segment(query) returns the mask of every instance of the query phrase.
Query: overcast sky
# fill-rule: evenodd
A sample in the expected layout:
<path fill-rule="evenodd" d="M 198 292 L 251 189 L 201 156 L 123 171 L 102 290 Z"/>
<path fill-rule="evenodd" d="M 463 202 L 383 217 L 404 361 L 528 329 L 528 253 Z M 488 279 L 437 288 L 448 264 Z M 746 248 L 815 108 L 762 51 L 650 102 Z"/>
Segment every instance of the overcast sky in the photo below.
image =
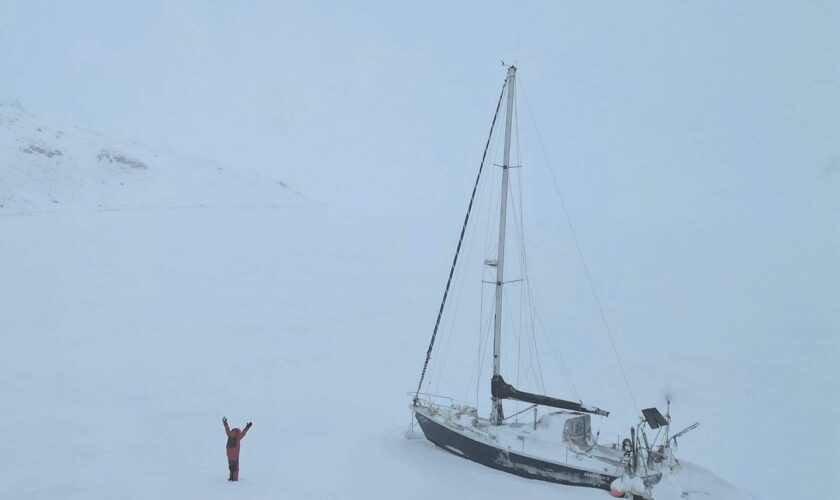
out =
<path fill-rule="evenodd" d="M 581 170 L 599 162 L 605 176 L 624 172 L 630 162 L 645 167 L 630 174 L 631 181 L 690 168 L 686 161 L 714 170 L 725 159 L 753 157 L 748 176 L 775 175 L 774 169 L 823 172 L 838 160 L 838 69 L 840 6 L 833 2 L 726 2 L 674 3 L 510 2 L 420 3 L 412 8 L 403 3 L 164 1 L 125 2 L 89 1 L 56 2 L 4 0 L 0 6 L 0 97 L 17 100 L 34 113 L 56 115 L 116 137 L 226 162 L 279 170 L 313 195 L 349 201 L 375 184 L 388 186 L 391 201 L 403 199 L 398 186 L 413 190 L 470 178 L 478 154 L 503 72 L 499 61 L 515 61 L 556 165 Z"/>
<path fill-rule="evenodd" d="M 590 3 L 586 2 L 422 4 L 372 3 L 172 1 L 119 2 L 97 1 L 50 2 L 5 0 L 0 6 L 0 99 L 18 100 L 32 112 L 87 126 L 111 136 L 245 167 L 270 170 L 314 198 L 365 215 L 399 214 L 398 224 L 430 245 L 452 247 L 504 74 L 501 60 L 519 64 L 521 160 L 534 182 L 528 193 L 536 226 L 557 230 L 558 246 L 569 244 L 554 193 L 548 190 L 546 163 L 533 124 L 535 120 L 585 248 L 598 272 L 650 288 L 615 292 L 614 300 L 641 317 L 652 316 L 637 300 L 637 291 L 651 307 L 688 283 L 704 301 L 714 296 L 767 327 L 780 327 L 765 311 L 795 311 L 784 318 L 825 334 L 840 323 L 835 307 L 840 299 L 840 206 L 837 201 L 840 178 L 840 4 L 833 2 Z M 672 314 L 692 314 L 696 301 L 688 298 Z M 413 230 L 417 224 L 444 225 L 437 233 Z M 735 301 L 724 298 L 734 287 L 740 291 Z M 362 224 L 383 222 L 358 216 Z"/>
<path fill-rule="evenodd" d="M 799 330 L 823 339 L 840 326 L 836 305 L 840 300 L 840 62 L 840 5 L 835 2 L 668 2 L 422 3 L 413 8 L 401 3 L 150 1 L 132 3 L 100 1 L 47 2 L 6 0 L 0 6 L 0 99 L 20 101 L 30 111 L 92 128 L 115 138 L 272 172 L 314 198 L 359 214 L 354 223 L 372 226 L 388 222 L 388 231 L 441 250 L 443 270 L 455 238 L 505 72 L 501 60 L 519 64 L 520 160 L 533 183 L 525 186 L 533 224 L 549 232 L 534 234 L 548 257 L 573 248 L 545 167 L 551 161 L 584 248 L 620 322 L 656 333 L 675 327 L 693 329 L 732 328 L 732 318 L 774 339 L 768 328 L 784 338 Z M 560 254 L 565 259 L 583 280 L 573 254 Z M 545 143 L 548 159 L 543 155 L 533 121 Z M 747 336 L 741 348 L 750 349 L 755 340 Z"/>

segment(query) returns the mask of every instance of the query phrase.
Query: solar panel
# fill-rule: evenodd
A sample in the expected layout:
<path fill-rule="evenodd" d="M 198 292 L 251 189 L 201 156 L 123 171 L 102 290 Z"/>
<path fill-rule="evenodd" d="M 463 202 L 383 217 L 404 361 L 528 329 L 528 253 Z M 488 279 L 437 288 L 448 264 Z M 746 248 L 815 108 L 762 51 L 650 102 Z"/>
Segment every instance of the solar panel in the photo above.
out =
<path fill-rule="evenodd" d="M 660 412 L 657 408 L 648 408 L 642 410 L 643 415 L 651 429 L 656 429 L 662 426 L 668 425 L 668 422 L 664 416 Z"/>

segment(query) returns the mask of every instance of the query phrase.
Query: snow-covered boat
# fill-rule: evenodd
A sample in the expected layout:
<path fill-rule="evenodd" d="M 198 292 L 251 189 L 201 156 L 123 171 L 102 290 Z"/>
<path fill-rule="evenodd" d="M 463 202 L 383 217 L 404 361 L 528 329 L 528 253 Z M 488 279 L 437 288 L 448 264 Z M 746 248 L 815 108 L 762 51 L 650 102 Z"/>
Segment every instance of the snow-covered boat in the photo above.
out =
<path fill-rule="evenodd" d="M 490 385 L 492 404 L 490 415 L 482 418 L 475 407 L 457 403 L 450 398 L 421 392 L 432 353 L 478 185 L 487 155 L 486 147 L 469 205 L 417 390 L 413 392 L 412 413 L 426 438 L 444 450 L 491 468 L 528 478 L 563 484 L 604 489 L 616 496 L 631 495 L 635 498 L 651 498 L 651 487 L 659 481 L 664 467 L 676 465 L 671 449 L 676 437 L 694 428 L 697 424 L 673 436 L 669 436 L 670 407 L 665 417 L 655 408 L 645 409 L 627 437 L 608 444 L 599 444 L 592 430 L 591 415 L 606 417 L 610 412 L 589 405 L 519 390 L 504 380 L 500 367 L 505 257 L 506 228 L 510 163 L 511 134 L 517 67 L 509 66 L 490 132 L 491 138 L 503 100 L 506 96 L 506 118 L 502 174 L 497 257 L 486 259 L 485 264 L 495 271 L 495 302 L 493 325 L 493 373 Z M 524 409 L 505 418 L 504 403 L 507 399 L 531 404 Z M 658 443 L 648 440 L 645 428 L 665 430 Z M 555 409 L 539 416 L 540 406 Z"/>

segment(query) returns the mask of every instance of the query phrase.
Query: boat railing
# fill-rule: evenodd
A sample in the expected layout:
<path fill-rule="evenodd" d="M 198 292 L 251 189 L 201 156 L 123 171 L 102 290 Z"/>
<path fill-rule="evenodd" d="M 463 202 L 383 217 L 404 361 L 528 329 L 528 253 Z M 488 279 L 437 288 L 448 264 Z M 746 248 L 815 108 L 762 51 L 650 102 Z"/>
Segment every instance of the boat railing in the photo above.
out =
<path fill-rule="evenodd" d="M 611 432 L 598 430 L 596 433 L 595 437 L 598 443 L 598 444 L 616 449 L 620 449 L 621 446 L 622 436 L 619 434 Z"/>
<path fill-rule="evenodd" d="M 416 398 L 422 399 L 428 404 L 438 406 L 455 406 L 455 402 L 451 397 L 436 394 L 421 392 L 417 393 L 417 392 L 410 391 L 406 393 L 413 398 L 418 397 Z"/>
<path fill-rule="evenodd" d="M 532 410 L 534 410 L 539 406 L 535 404 L 530 406 L 529 406 L 524 409 L 517 412 L 504 418 L 504 421 L 507 421 Z M 536 422 L 536 412 L 534 412 L 535 414 L 535 424 Z"/>

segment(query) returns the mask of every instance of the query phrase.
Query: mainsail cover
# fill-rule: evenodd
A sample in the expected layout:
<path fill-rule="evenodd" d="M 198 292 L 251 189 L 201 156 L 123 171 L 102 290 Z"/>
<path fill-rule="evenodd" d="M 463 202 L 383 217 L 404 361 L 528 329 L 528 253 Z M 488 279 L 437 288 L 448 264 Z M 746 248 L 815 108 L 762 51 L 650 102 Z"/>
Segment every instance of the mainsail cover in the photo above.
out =
<path fill-rule="evenodd" d="M 519 391 L 511 385 L 505 382 L 501 375 L 497 375 L 491 378 L 491 393 L 493 397 L 503 399 L 511 399 L 534 404 L 580 412 L 606 416 L 608 416 L 610 412 L 598 408 L 582 404 L 555 398 Z"/>

